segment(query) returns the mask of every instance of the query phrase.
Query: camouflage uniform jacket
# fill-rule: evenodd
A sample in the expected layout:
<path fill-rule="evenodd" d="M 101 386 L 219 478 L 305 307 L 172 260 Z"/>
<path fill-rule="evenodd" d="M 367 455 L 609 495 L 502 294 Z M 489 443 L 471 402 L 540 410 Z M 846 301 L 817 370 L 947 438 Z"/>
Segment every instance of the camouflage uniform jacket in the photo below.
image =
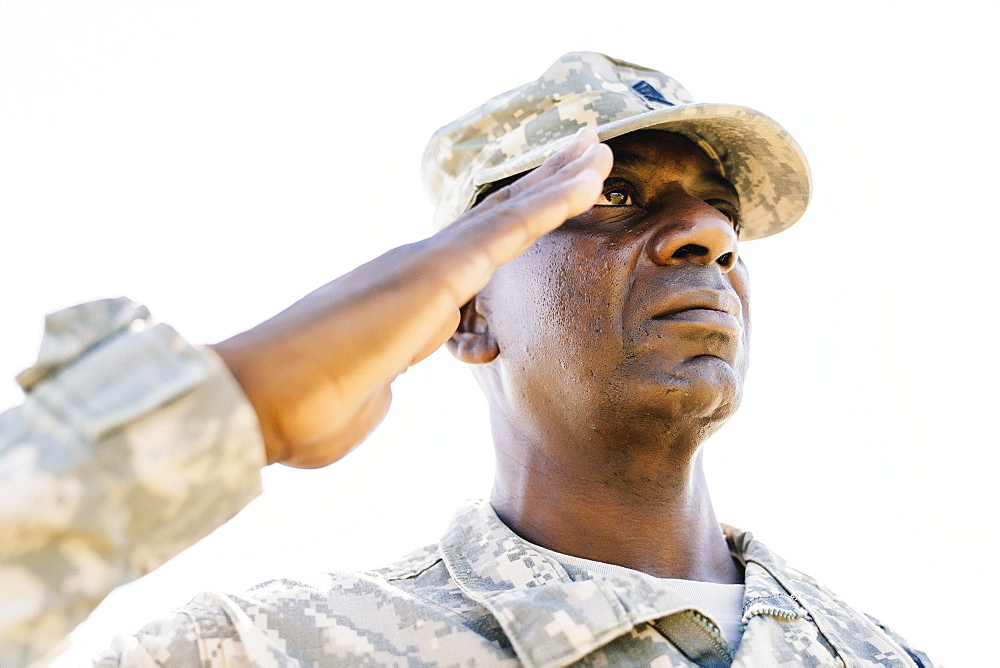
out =
<path fill-rule="evenodd" d="M 500 522 L 488 504 L 474 501 L 460 510 L 440 543 L 416 552 L 392 566 L 370 572 L 330 574 L 309 582 L 274 580 L 240 595 L 201 594 L 174 618 L 149 625 L 132 638 L 119 639 L 100 665 L 216 666 L 567 666 L 854 666 L 931 666 L 930 662 L 876 622 L 850 608 L 813 580 L 791 568 L 748 533 L 725 529 L 731 550 L 746 566 L 743 639 L 733 657 L 714 623 L 682 598 L 652 584 L 650 576 L 637 572 L 594 578 L 539 553 Z"/>

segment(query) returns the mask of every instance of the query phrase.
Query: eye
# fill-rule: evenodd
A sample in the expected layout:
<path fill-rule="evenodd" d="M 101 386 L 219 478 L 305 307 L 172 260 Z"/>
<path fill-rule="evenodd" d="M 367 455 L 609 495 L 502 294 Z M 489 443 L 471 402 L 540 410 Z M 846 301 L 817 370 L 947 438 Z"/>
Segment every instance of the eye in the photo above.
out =
<path fill-rule="evenodd" d="M 624 183 L 614 180 L 607 180 L 603 191 L 595 201 L 594 206 L 616 207 L 619 206 L 631 206 L 635 205 L 631 187 Z"/>
<path fill-rule="evenodd" d="M 710 199 L 705 202 L 714 207 L 728 219 L 733 226 L 735 230 L 739 231 L 740 225 L 740 216 L 738 207 L 733 203 L 723 199 Z"/>
<path fill-rule="evenodd" d="M 601 194 L 595 203 L 595 206 L 627 206 L 633 204 L 631 196 L 627 193 L 617 190 L 612 189 Z"/>

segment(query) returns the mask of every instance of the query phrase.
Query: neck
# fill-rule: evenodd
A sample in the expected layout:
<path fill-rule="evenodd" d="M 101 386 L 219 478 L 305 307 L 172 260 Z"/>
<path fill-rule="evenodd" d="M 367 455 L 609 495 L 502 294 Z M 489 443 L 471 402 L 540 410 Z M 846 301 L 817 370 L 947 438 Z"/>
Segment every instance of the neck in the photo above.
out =
<path fill-rule="evenodd" d="M 743 583 L 743 573 L 733 561 L 713 509 L 703 471 L 699 444 L 657 451 L 644 456 L 620 447 L 605 451 L 608 456 L 581 456 L 580 449 L 544 447 L 503 447 L 512 443 L 495 436 L 497 447 L 497 475 L 490 501 L 501 520 L 517 534 L 533 543 L 564 554 L 623 566 L 661 577 L 724 583 Z"/>

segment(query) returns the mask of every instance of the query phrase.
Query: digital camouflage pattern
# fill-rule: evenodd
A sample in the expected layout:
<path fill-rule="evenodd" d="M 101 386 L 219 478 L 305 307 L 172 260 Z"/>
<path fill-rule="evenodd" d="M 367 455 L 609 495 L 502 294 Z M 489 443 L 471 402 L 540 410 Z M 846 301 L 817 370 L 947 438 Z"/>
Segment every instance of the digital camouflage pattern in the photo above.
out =
<path fill-rule="evenodd" d="M 174 618 L 148 626 L 133 637 L 121 638 L 99 661 L 99 665 L 232 666 L 549 666 L 760 667 L 774 668 L 810 666 L 893 667 L 933 665 L 920 653 L 906 649 L 904 641 L 849 607 L 810 578 L 792 569 L 748 533 L 725 528 L 733 555 L 746 564 L 745 632 L 734 657 L 714 623 L 682 598 L 653 584 L 651 576 L 630 572 L 595 577 L 543 555 L 504 526 L 485 502 L 472 502 L 460 510 L 439 545 L 420 550 L 390 567 L 363 573 L 330 574 L 309 582 L 274 580 L 238 596 L 202 594 Z"/>
<path fill-rule="evenodd" d="M 802 217 L 810 196 L 810 175 L 805 156 L 795 141 L 779 124 L 758 111 L 735 105 L 694 103 L 691 95 L 674 79 L 657 71 L 590 52 L 574 52 L 564 55 L 537 79 L 496 97 L 436 132 L 426 149 L 422 161 L 423 181 L 435 207 L 434 229 L 442 229 L 470 207 L 483 186 L 532 169 L 564 145 L 582 127 L 592 127 L 604 141 L 639 129 L 655 128 L 680 133 L 695 141 L 717 164 L 722 174 L 732 183 L 741 197 L 741 241 L 764 237 L 785 229 Z"/>
<path fill-rule="evenodd" d="M 153 323 L 147 310 L 124 298 L 85 304 L 48 316 L 38 363 L 17 377 L 27 395 L 22 405 L 0 414 L 0 591 L 4 592 L 0 615 L 0 667 L 16 667 L 57 648 L 59 643 L 112 589 L 154 569 L 226 521 L 260 492 L 260 468 L 266 463 L 256 416 L 221 360 L 211 351 L 193 347 L 167 325 Z"/>

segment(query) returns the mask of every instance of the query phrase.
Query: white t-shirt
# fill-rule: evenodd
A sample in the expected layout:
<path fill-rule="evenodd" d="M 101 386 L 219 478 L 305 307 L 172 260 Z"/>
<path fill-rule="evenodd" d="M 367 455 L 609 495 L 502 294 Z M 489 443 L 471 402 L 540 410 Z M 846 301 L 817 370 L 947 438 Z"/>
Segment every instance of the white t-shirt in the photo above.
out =
<path fill-rule="evenodd" d="M 660 586 L 677 594 L 686 599 L 701 612 L 705 613 L 719 628 L 734 653 L 742 636 L 742 609 L 745 585 L 741 584 L 726 584 L 667 578 L 660 578 L 644 573 L 640 573 L 656 586 Z M 595 561 L 563 554 L 532 544 L 535 549 L 562 564 L 573 566 L 595 577 L 620 573 L 628 573 L 633 574 L 637 572 L 622 566 Z"/>

